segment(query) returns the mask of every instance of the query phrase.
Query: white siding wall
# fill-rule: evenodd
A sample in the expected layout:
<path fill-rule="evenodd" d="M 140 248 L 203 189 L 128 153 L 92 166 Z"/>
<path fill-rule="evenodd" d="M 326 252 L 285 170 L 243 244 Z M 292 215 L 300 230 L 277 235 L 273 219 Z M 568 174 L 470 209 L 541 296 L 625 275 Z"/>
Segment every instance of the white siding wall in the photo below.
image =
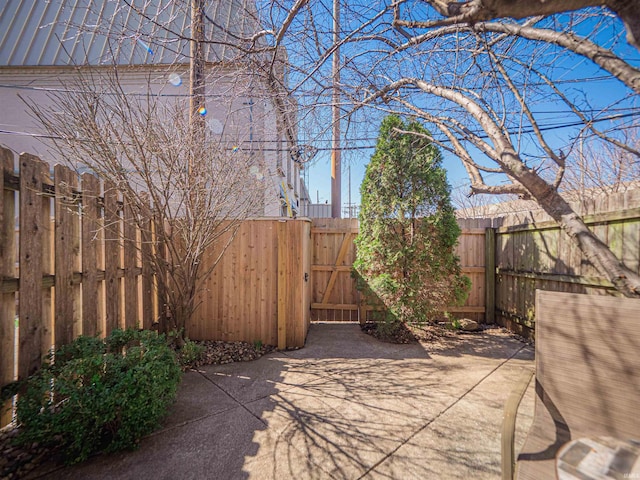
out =
<path fill-rule="evenodd" d="M 235 145 L 247 153 L 252 148 L 259 174 L 255 180 L 264 183 L 264 216 L 280 216 L 279 186 L 283 179 L 277 172 L 279 154 L 285 175 L 295 177 L 288 182 L 284 178 L 290 200 L 295 202 L 295 193 L 299 191 L 295 183 L 291 189 L 287 183 L 298 182 L 298 175 L 293 174 L 294 167 L 289 154 L 289 149 L 273 106 L 267 95 L 261 95 L 259 86 L 249 84 L 246 80 L 249 76 L 233 71 L 216 70 L 209 75 L 207 81 L 207 123 L 213 134 L 219 135 L 220 147 L 229 151 L 230 167 L 234 167 L 232 150 Z M 31 116 L 24 102 L 19 96 L 30 102 L 43 106 L 51 105 L 50 91 L 67 87 L 73 79 L 73 71 L 65 67 L 0 67 L 0 116 L 0 144 L 7 146 L 17 153 L 26 152 L 34 153 L 52 164 L 65 162 L 54 157 L 45 139 L 37 137 L 45 133 Z M 188 88 L 188 73 L 185 67 L 171 67 L 183 80 L 182 86 L 174 86 L 168 80 L 169 71 L 164 67 L 119 67 L 119 78 L 125 91 L 132 94 L 144 94 L 150 86 L 153 93 L 160 95 L 159 101 L 183 103 L 185 109 L 189 109 Z M 276 151 L 282 141 L 282 152 Z M 253 105 L 248 104 L 253 99 Z"/>

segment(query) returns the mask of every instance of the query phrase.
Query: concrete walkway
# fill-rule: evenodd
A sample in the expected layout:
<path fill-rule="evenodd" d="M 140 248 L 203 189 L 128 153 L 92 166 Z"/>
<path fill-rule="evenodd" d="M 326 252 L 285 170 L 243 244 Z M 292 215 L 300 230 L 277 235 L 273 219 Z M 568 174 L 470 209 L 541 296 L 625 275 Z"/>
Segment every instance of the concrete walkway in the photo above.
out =
<path fill-rule="evenodd" d="M 253 362 L 213 366 L 185 374 L 176 403 L 161 430 L 142 441 L 138 451 L 96 457 L 81 465 L 50 472 L 39 478 L 72 479 L 379 479 L 498 479 L 500 475 L 500 429 L 504 403 L 523 368 L 533 368 L 533 349 L 506 335 L 491 331 L 423 344 L 395 345 L 382 343 L 360 332 L 358 325 L 312 324 L 305 349 L 274 353 Z M 521 408 L 519 443 L 531 420 L 533 398 L 531 387 Z"/>

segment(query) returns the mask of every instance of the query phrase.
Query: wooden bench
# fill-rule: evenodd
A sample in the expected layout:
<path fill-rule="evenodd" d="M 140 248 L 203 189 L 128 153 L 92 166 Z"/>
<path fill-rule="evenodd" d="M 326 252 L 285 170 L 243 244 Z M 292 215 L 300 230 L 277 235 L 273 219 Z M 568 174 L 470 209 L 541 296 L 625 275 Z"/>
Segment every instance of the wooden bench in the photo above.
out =
<path fill-rule="evenodd" d="M 556 457 L 559 449 L 568 442 L 583 437 L 609 436 L 621 439 L 640 439 L 640 300 L 605 296 L 561 293 L 538 290 L 536 294 L 535 397 L 534 419 L 522 450 L 517 457 L 516 478 L 523 480 L 556 479 Z M 525 392 L 530 374 L 526 373 L 507 403 L 503 425 L 502 470 L 504 480 L 513 478 L 515 459 L 513 448 L 514 427 L 518 404 Z"/>

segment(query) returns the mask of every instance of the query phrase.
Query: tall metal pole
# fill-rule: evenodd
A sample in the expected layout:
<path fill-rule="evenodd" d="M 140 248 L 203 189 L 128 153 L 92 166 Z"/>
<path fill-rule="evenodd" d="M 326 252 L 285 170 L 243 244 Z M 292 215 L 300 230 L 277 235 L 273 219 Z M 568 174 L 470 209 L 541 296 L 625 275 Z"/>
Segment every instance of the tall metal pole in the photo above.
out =
<path fill-rule="evenodd" d="M 341 218 L 341 161 L 340 138 L 340 111 L 339 107 L 340 101 L 339 85 L 340 81 L 340 54 L 337 46 L 340 39 L 340 0 L 334 0 L 333 7 L 333 42 L 336 47 L 333 54 L 333 81 L 332 104 L 332 120 L 333 124 L 332 137 L 331 172 L 332 179 L 331 188 L 332 218 Z"/>

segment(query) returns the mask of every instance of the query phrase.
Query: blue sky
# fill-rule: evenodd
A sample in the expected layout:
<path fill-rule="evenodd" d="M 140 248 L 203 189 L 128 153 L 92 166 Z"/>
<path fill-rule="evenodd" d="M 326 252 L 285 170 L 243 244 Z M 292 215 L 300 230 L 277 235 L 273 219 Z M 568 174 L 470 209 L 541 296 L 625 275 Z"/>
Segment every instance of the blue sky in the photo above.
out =
<path fill-rule="evenodd" d="M 558 51 L 554 64 L 555 77 L 566 83 L 564 89 L 568 92 L 596 116 L 599 109 L 609 106 L 614 109 L 605 114 L 639 112 L 640 106 L 637 95 L 629 98 L 629 88 L 614 78 L 605 78 L 608 74 L 597 67 L 590 60 Z M 363 178 L 366 165 L 374 150 L 366 147 L 375 145 L 375 138 L 380 118 L 375 118 L 370 122 L 371 126 L 366 133 L 358 136 L 366 139 L 350 143 L 346 146 L 357 149 L 343 151 L 342 196 L 343 205 L 347 203 L 350 189 L 352 203 L 359 204 L 360 199 L 359 190 Z M 552 147 L 556 149 L 563 148 L 564 154 L 571 155 L 571 139 L 576 137 L 578 133 L 577 126 L 561 128 L 564 124 L 574 122 L 576 117 L 567 114 L 567 106 L 543 99 L 538 99 L 536 107 L 539 122 L 543 125 L 549 127 L 546 136 Z M 330 160 L 331 152 L 326 148 L 331 145 L 327 142 L 316 143 L 320 149 L 312 162 L 306 166 L 304 174 L 307 181 L 312 202 L 318 200 L 323 203 L 331 198 Z M 469 179 L 459 159 L 451 154 L 444 152 L 444 163 L 451 187 L 465 189 Z M 624 44 L 615 47 L 622 57 L 636 66 L 640 66 L 640 52 Z M 639 116 L 626 118 L 625 125 L 639 125 Z M 607 39 L 606 32 L 598 38 L 607 49 L 613 40 Z M 589 23 L 578 25 L 577 29 L 589 29 Z M 619 39 L 621 27 L 617 24 L 615 34 Z M 528 147 L 523 144 L 522 153 L 527 155 Z M 577 79 L 589 79 L 576 83 L 571 82 Z M 351 180 L 349 184 L 349 169 Z"/>

